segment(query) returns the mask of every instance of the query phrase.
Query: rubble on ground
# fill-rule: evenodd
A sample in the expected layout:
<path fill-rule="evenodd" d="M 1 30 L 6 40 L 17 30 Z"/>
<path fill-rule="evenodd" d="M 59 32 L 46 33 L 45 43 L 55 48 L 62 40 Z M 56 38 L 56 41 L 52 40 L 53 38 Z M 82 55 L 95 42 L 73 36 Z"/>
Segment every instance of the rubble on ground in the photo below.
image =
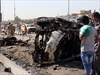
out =
<path fill-rule="evenodd" d="M 37 67 L 37 64 L 33 61 L 32 57 L 32 53 L 34 50 L 34 42 L 32 41 L 27 43 L 30 45 L 26 46 L 28 45 L 23 45 L 23 46 L 19 44 L 9 45 L 11 46 L 7 45 L 1 46 L 0 52 L 11 60 L 15 62 L 16 64 L 20 66 L 27 71 L 32 75 L 79 75 L 77 74 L 82 75 L 83 73 L 83 67 L 81 62 L 79 61 L 71 60 L 73 61 L 67 62 L 68 61 L 61 62 L 58 64 L 53 63 L 45 64 L 41 67 Z M 23 41 L 20 42 L 23 43 Z"/>

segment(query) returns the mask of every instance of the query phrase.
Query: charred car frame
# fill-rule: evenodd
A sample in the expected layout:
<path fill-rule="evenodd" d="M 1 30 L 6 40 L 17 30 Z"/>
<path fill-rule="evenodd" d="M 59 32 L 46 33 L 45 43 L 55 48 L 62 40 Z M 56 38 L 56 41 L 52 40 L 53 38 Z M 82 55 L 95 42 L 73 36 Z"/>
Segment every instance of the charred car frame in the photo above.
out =
<path fill-rule="evenodd" d="M 68 59 L 70 57 L 79 55 L 80 51 L 80 46 L 79 33 L 79 29 L 82 25 L 80 24 L 65 20 L 66 19 L 58 18 L 42 17 L 40 17 L 36 19 L 36 22 L 39 27 L 36 31 L 35 44 L 35 51 L 32 53 L 33 59 L 36 63 L 41 64 L 45 61 L 54 61 L 56 62 L 61 61 L 65 59 Z"/>

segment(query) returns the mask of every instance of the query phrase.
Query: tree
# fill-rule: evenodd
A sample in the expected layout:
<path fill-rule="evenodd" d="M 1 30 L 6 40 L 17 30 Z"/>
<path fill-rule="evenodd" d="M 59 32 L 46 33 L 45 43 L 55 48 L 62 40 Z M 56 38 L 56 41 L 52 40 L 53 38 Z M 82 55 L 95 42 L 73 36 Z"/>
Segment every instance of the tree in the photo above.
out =
<path fill-rule="evenodd" d="M 21 17 L 20 19 L 17 15 L 14 20 L 14 23 L 18 23 L 16 22 L 21 21 Z"/>

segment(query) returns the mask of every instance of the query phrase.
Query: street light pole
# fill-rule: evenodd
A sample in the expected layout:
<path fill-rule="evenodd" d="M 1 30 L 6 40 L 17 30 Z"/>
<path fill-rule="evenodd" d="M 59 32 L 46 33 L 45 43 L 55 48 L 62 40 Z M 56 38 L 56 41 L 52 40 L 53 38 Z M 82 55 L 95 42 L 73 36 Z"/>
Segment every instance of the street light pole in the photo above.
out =
<path fill-rule="evenodd" d="M 70 9 L 69 4 L 69 0 L 68 1 L 68 21 L 69 19 L 69 7 Z"/>
<path fill-rule="evenodd" d="M 68 17 L 69 15 L 69 0 L 68 1 Z"/>
<path fill-rule="evenodd" d="M 1 7 L 1 0 L 0 1 L 0 35 L 1 33 L 1 24 L 2 18 Z"/>
<path fill-rule="evenodd" d="M 100 12 L 100 0 L 99 1 L 99 14 Z"/>
<path fill-rule="evenodd" d="M 15 21 L 16 13 L 15 2 L 15 0 L 14 1 L 14 19 Z"/>

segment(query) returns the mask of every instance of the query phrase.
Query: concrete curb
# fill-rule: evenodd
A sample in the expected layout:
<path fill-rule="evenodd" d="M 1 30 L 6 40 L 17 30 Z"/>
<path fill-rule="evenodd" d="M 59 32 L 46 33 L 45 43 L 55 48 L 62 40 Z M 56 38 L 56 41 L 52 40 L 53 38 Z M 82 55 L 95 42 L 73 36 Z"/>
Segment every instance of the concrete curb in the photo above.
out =
<path fill-rule="evenodd" d="M 4 72 L 0 72 L 0 75 L 15 75 L 10 73 Z"/>
<path fill-rule="evenodd" d="M 1 61 L 4 65 L 4 66 L 8 68 L 9 67 L 10 67 L 13 74 L 16 75 L 30 75 L 30 74 L 19 66 L 17 65 L 6 57 L 2 54 L 0 52 L 0 63 Z M 1 74 L 0 73 L 0 75 L 1 75 Z"/>

